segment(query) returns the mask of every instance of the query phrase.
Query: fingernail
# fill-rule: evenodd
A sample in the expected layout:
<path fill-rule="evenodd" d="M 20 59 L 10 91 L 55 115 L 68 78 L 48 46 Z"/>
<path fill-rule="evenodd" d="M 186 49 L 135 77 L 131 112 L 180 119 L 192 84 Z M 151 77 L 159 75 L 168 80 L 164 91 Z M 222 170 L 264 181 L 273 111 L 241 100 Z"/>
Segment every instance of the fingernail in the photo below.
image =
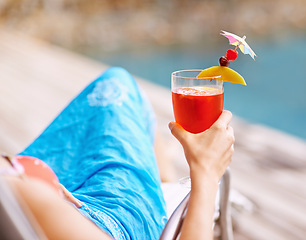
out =
<path fill-rule="evenodd" d="M 171 131 L 174 125 L 173 124 L 173 122 L 170 122 L 168 125 L 168 126 Z"/>

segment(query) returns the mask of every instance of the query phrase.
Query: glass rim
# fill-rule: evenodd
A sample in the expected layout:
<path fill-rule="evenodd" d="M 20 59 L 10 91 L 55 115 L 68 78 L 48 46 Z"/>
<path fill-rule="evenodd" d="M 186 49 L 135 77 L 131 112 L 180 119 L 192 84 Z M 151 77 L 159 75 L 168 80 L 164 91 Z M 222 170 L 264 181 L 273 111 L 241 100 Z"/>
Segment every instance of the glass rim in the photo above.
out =
<path fill-rule="evenodd" d="M 203 77 L 199 78 L 195 77 L 197 76 L 193 77 L 178 76 L 175 74 L 179 73 L 188 72 L 200 72 L 203 70 L 201 69 L 192 69 L 188 70 L 180 70 L 172 72 L 171 75 L 173 77 L 184 79 L 189 79 L 206 80 L 213 80 L 224 81 L 222 80 L 217 80 L 222 76 L 220 75 L 221 76 L 207 77 Z"/>

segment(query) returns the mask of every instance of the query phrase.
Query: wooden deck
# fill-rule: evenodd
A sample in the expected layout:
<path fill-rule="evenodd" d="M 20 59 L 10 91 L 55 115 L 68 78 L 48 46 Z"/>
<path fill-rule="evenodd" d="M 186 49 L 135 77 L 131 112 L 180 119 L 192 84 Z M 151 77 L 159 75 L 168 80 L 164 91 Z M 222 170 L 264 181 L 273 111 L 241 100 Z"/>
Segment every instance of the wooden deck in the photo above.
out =
<path fill-rule="evenodd" d="M 235 239 L 260 240 L 306 240 L 306 143 L 300 140 L 277 131 L 269 129 L 259 125 L 252 125 L 236 117 L 232 121 L 236 136 L 235 153 L 233 162 L 231 166 L 232 178 L 232 189 L 241 194 L 233 194 L 234 201 Z M 75 95 L 92 80 L 108 67 L 87 58 L 33 39 L 28 39 L 24 36 L 0 32 L 0 114 L 0 150 L 10 154 L 14 154 L 26 147 L 48 124 L 69 101 Z M 159 125 L 167 146 L 167 155 L 174 159 L 178 178 L 185 176 L 189 173 L 181 149 L 167 128 L 168 121 L 172 120 L 171 97 L 168 90 L 139 79 L 139 83 L 147 92 L 157 113 Z M 161 94 L 156 99 L 151 93 L 157 91 Z M 241 205 L 245 207 L 243 211 L 238 211 Z"/>

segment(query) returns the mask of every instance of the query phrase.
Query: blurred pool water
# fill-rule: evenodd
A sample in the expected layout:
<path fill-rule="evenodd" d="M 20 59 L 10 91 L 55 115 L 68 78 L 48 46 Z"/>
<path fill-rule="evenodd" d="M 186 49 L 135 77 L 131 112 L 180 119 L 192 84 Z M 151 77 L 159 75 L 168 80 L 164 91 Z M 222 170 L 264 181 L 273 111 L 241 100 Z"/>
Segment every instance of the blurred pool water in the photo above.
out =
<path fill-rule="evenodd" d="M 287 38 L 277 41 L 261 41 L 251 45 L 257 56 L 255 63 L 250 56 L 239 53 L 238 59 L 230 64 L 231 68 L 239 72 L 245 79 L 248 85 L 244 86 L 229 83 L 225 83 L 225 109 L 229 109 L 236 115 L 254 123 L 258 123 L 278 129 L 306 140 L 306 35 L 298 35 L 298 37 L 293 37 Z M 184 47 L 153 49 L 141 49 L 137 51 L 123 51 L 116 53 L 102 54 L 97 57 L 93 56 L 102 62 L 107 64 L 121 66 L 127 69 L 131 73 L 163 86 L 170 88 L 170 74 L 174 71 L 184 69 L 201 69 L 212 66 L 217 65 L 219 57 L 225 54 L 226 50 L 233 47 L 221 45 L 206 49 Z"/>

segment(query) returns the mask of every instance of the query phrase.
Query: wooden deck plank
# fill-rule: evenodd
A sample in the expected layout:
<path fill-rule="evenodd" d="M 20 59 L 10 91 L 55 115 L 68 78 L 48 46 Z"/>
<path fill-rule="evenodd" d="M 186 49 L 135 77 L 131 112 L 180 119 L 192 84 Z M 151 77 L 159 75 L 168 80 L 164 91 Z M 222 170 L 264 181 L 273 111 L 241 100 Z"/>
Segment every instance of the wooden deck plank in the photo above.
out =
<path fill-rule="evenodd" d="M 239 240 L 292 239 L 303 240 L 306 235 L 306 185 L 306 142 L 275 130 L 258 125 L 250 124 L 234 116 L 232 123 L 236 136 L 235 153 L 232 165 L 232 187 L 250 199 L 255 204 L 254 212 L 241 212 L 236 219 L 239 223 L 235 229 L 235 237 Z M 43 42 L 12 34 L 0 32 L 0 70 L 1 74 L 0 85 L 0 150 L 12 154 L 19 152 L 35 138 L 79 91 L 99 75 L 107 66 L 97 62 Z M 171 94 L 168 90 L 137 78 L 138 82 L 146 92 L 156 112 L 159 126 L 167 147 L 166 154 L 174 159 L 178 178 L 188 175 L 188 169 L 184 157 L 183 152 L 178 143 L 171 135 L 167 127 L 168 122 L 172 120 Z M 158 99 L 155 92 L 159 92 Z"/>

